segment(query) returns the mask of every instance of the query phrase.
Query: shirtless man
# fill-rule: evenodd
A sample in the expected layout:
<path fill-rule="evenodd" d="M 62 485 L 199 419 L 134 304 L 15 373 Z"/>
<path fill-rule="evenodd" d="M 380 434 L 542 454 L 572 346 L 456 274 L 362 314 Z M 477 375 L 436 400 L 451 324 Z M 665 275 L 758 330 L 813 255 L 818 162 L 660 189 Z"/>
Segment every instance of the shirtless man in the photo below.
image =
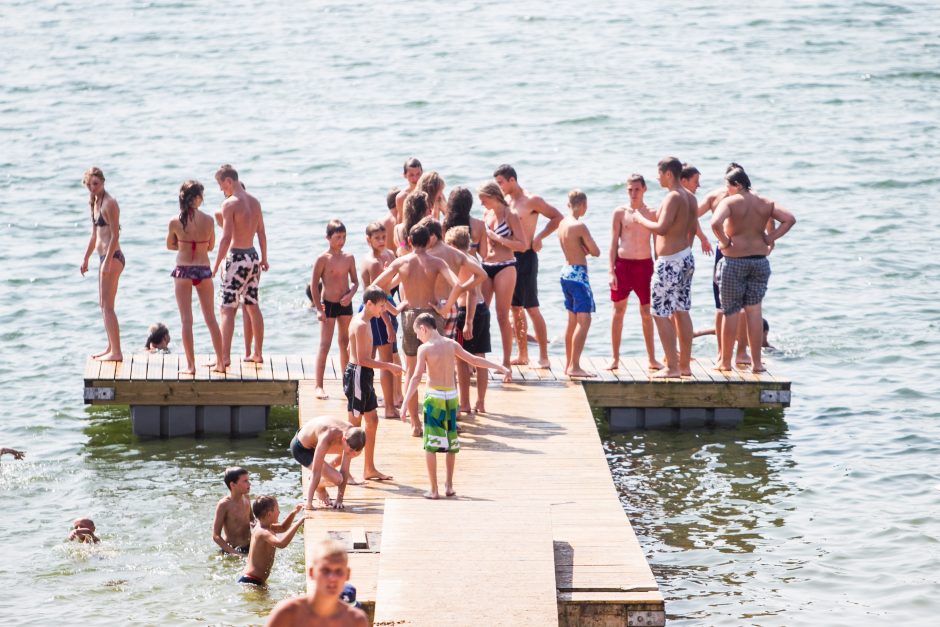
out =
<path fill-rule="evenodd" d="M 680 184 L 694 196 L 700 187 L 700 171 L 694 166 L 687 163 L 683 163 L 680 175 Z M 713 249 L 707 237 L 698 222 L 696 222 L 696 236 L 700 241 L 702 252 L 707 255 L 713 254 Z"/>
<path fill-rule="evenodd" d="M 366 443 L 366 436 L 363 430 L 341 419 L 328 416 L 322 416 L 310 420 L 303 425 L 293 438 L 290 447 L 293 457 L 305 468 L 309 469 L 312 474 L 306 496 L 305 509 L 312 509 L 313 496 L 315 491 L 322 506 L 342 510 L 344 492 L 350 476 L 349 466 L 353 458 L 359 455 Z M 326 489 L 327 484 L 339 487 L 335 503 L 331 501 Z M 325 460 L 327 454 L 340 456 L 339 470 Z"/>
<path fill-rule="evenodd" d="M 240 185 L 236 170 L 229 164 L 220 167 L 215 176 L 219 186 L 225 197 L 222 206 L 223 229 L 213 273 L 215 277 L 220 266 L 225 260 L 225 271 L 220 290 L 222 343 L 222 353 L 226 360 L 225 366 L 229 366 L 235 318 L 239 302 L 243 303 L 251 324 L 255 350 L 244 361 L 263 363 L 262 349 L 264 332 L 264 323 L 259 305 L 258 288 L 261 271 L 269 270 L 266 235 L 260 202 Z M 260 251 L 260 258 L 254 246 L 255 235 L 257 235 Z"/>
<path fill-rule="evenodd" d="M 588 275 L 586 255 L 599 256 L 600 250 L 585 224 L 579 220 L 585 215 L 588 207 L 586 195 L 580 190 L 576 189 L 569 192 L 568 203 L 570 214 L 564 217 L 559 226 L 557 234 L 567 265 L 563 267 L 560 279 L 564 297 L 565 307 L 568 313 L 568 323 L 565 338 L 566 360 L 566 374 L 570 377 L 593 377 L 597 375 L 581 368 L 580 359 L 591 322 L 592 314 L 596 309 Z"/>
<path fill-rule="evenodd" d="M 541 249 L 545 238 L 556 230 L 562 219 L 562 214 L 542 198 L 527 191 L 518 184 L 516 172 L 512 166 L 504 163 L 495 170 L 494 177 L 501 190 L 509 199 L 510 208 L 518 215 L 525 232 L 526 241 L 531 242 L 529 250 L 515 253 L 517 277 L 512 302 L 514 332 L 519 352 L 518 357 L 510 362 L 514 364 L 528 364 L 528 330 L 525 317 L 526 312 L 531 319 L 539 347 L 539 368 L 549 368 L 547 345 L 547 329 L 545 321 L 539 309 L 537 276 L 538 272 L 538 253 Z M 549 221 L 542 230 L 536 235 L 538 219 L 541 214 Z"/>
<path fill-rule="evenodd" d="M 618 369 L 624 315 L 626 311 L 630 292 L 634 292 L 639 301 L 641 324 L 650 370 L 659 370 L 664 367 L 655 357 L 653 330 L 654 323 L 650 311 L 650 286 L 654 265 L 652 257 L 652 232 L 628 216 L 629 211 L 637 212 L 651 220 L 655 218 L 655 212 L 644 204 L 644 195 L 647 187 L 644 177 L 639 174 L 631 174 L 627 181 L 627 191 L 631 205 L 619 207 L 613 211 L 611 244 L 609 250 L 609 282 L 614 310 L 611 322 L 612 360 L 607 369 L 612 370 Z"/>
<path fill-rule="evenodd" d="M 398 275 L 405 300 L 401 302 L 402 349 L 406 357 L 407 378 L 411 377 L 417 362 L 417 351 L 420 343 L 414 329 L 414 320 L 422 313 L 430 313 L 438 316 L 439 327 L 444 327 L 441 312 L 449 312 L 460 294 L 473 283 L 469 279 L 466 286 L 459 284 L 445 261 L 428 253 L 426 248 L 430 241 L 430 233 L 425 226 L 415 224 L 409 235 L 409 242 L 413 248 L 412 252 L 398 258 L 388 266 L 370 287 L 377 287 L 386 293 Z M 440 277 L 452 286 L 447 300 L 441 308 L 435 296 L 434 286 Z M 421 437 L 421 425 L 417 418 L 417 399 L 411 400 L 412 436 Z"/>
<path fill-rule="evenodd" d="M 765 294 L 770 273 L 770 265 L 767 259 L 776 241 L 790 230 L 796 221 L 792 214 L 769 200 L 751 192 L 751 182 L 743 169 L 735 168 L 726 174 L 728 196 L 719 203 L 711 222 L 712 229 L 719 241 L 719 247 L 724 255 L 716 271 L 720 287 L 722 309 L 724 314 L 724 328 L 722 336 L 721 360 L 717 369 L 723 371 L 731 371 L 732 345 L 737 335 L 740 313 L 743 307 L 752 358 L 752 373 L 765 372 L 761 359 L 762 313 L 761 303 Z M 781 223 L 767 230 L 772 220 Z"/>
<path fill-rule="evenodd" d="M 427 249 L 428 254 L 442 259 L 448 266 L 454 277 L 463 276 L 462 282 L 467 283 L 472 280 L 467 290 L 472 290 L 482 284 L 487 277 L 486 273 L 480 265 L 472 262 L 468 255 L 448 245 L 444 241 L 441 223 L 429 216 L 418 222 L 427 228 L 431 236 Z M 456 301 L 450 311 L 441 312 L 445 322 L 440 334 L 451 339 L 455 338 L 457 329 L 456 324 L 459 313 Z M 438 304 L 443 306 L 449 297 L 452 285 L 442 277 L 437 278 L 434 288 L 434 297 Z"/>
<path fill-rule="evenodd" d="M 224 553 L 243 556 L 248 554 L 251 535 L 251 527 L 254 521 L 249 494 L 250 484 L 248 471 L 240 467 L 227 468 L 223 477 L 225 484 L 229 490 L 229 495 L 219 500 L 216 508 L 213 526 L 212 539 L 221 549 Z"/>
<path fill-rule="evenodd" d="M 403 372 L 401 367 L 393 363 L 373 359 L 373 342 L 372 321 L 380 318 L 385 312 L 387 297 L 383 290 L 369 287 L 364 294 L 364 309 L 354 316 L 348 330 L 349 360 L 343 375 L 343 383 L 350 423 L 359 427 L 364 416 L 366 437 L 363 479 L 389 480 L 394 477 L 382 473 L 376 468 L 374 459 L 378 424 L 377 409 L 378 404 L 374 386 L 374 368 L 383 369 L 400 378 Z"/>
<path fill-rule="evenodd" d="M 695 234 L 697 221 L 697 204 L 693 195 L 679 184 L 682 163 L 674 157 L 666 157 L 658 163 L 659 184 L 668 191 L 653 221 L 631 207 L 624 220 L 632 220 L 654 232 L 656 259 L 651 287 L 651 309 L 665 354 L 666 367 L 653 376 L 657 378 L 691 376 L 691 351 L 694 330 L 689 312 L 691 308 L 691 282 L 695 267 L 694 258 L 690 247 Z M 676 346 L 677 334 L 679 345 L 678 352 Z"/>
<path fill-rule="evenodd" d="M 403 169 L 403 177 L 408 183 L 407 188 L 399 191 L 395 199 L 395 212 L 398 223 L 401 223 L 404 219 L 403 209 L 405 200 L 409 194 L 415 190 L 418 181 L 423 173 L 423 168 L 421 163 L 416 157 L 411 157 L 404 162 Z M 397 246 L 400 242 L 395 242 Z"/>
<path fill-rule="evenodd" d="M 315 583 L 312 594 L 282 600 L 276 605 L 265 623 L 266 627 L 367 627 L 369 623 L 368 617 L 363 610 L 351 606 L 340 599 L 352 571 L 348 565 L 348 555 L 343 545 L 333 539 L 323 539 L 314 546 L 311 565 L 307 573 L 308 579 Z"/>

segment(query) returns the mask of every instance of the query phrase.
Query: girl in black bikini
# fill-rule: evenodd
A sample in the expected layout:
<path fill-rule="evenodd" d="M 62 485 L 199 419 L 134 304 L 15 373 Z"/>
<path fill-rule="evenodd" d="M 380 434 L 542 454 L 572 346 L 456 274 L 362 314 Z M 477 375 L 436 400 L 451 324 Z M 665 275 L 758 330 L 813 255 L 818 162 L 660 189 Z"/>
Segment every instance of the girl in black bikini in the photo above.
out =
<path fill-rule="evenodd" d="M 91 357 L 104 361 L 123 361 L 121 346 L 119 325 L 115 309 L 116 294 L 120 277 L 125 265 L 125 259 L 119 245 L 120 221 L 120 211 L 117 201 L 104 190 L 105 176 L 98 167 L 91 167 L 84 173 L 83 183 L 90 193 L 89 202 L 92 226 L 91 235 L 80 270 L 83 276 L 88 270 L 89 258 L 94 250 L 98 253 L 100 262 L 99 277 L 99 305 L 101 309 L 108 341 L 107 348 Z"/>
<path fill-rule="evenodd" d="M 510 307 L 516 279 L 514 251 L 524 251 L 528 245 L 524 239 L 524 230 L 517 214 L 511 210 L 497 184 L 491 180 L 478 188 L 479 198 L 485 209 L 484 217 L 485 235 L 481 240 L 480 253 L 483 260 L 482 266 L 489 276 L 482 286 L 484 299 L 489 307 L 495 295 L 495 310 L 500 329 L 503 353 L 503 365 L 510 368 L 510 358 L 512 345 L 512 328 L 510 318 Z M 511 374 L 506 374 L 503 380 L 511 382 Z"/>
<path fill-rule="evenodd" d="M 177 264 L 171 275 L 174 279 L 176 300 L 180 311 L 182 343 L 188 366 L 180 374 L 195 374 L 195 364 L 192 303 L 192 289 L 196 290 L 204 318 L 210 334 L 216 358 L 216 371 L 224 372 L 222 355 L 222 339 L 214 308 L 214 292 L 208 252 L 215 247 L 214 219 L 199 210 L 203 200 L 204 187 L 197 181 L 189 180 L 182 184 L 179 194 L 180 215 L 171 220 L 168 228 L 167 249 L 177 251 Z"/>

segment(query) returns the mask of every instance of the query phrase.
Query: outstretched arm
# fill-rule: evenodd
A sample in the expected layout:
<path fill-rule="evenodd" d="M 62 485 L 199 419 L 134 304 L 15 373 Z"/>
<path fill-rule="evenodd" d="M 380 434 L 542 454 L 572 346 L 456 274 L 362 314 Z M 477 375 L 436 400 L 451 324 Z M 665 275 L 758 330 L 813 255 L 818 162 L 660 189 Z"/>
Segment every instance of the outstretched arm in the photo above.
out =
<path fill-rule="evenodd" d="M 0 448 L 0 458 L 4 454 L 11 454 L 15 460 L 20 460 L 24 458 L 25 453 L 21 451 L 15 449 L 9 448 Z"/>
<path fill-rule="evenodd" d="M 542 197 L 534 197 L 532 200 L 534 210 L 549 220 L 541 232 L 536 235 L 531 243 L 531 247 L 534 252 L 538 252 L 542 249 L 543 240 L 557 229 L 563 217 L 560 211 L 546 202 Z"/>
<path fill-rule="evenodd" d="M 303 505 L 297 504 L 292 510 L 284 519 L 282 522 L 271 525 L 271 530 L 278 533 L 283 532 L 288 529 L 293 521 L 295 516 L 303 509 Z"/>
<path fill-rule="evenodd" d="M 477 356 L 470 353 L 453 340 L 449 340 L 454 343 L 455 357 L 456 357 L 476 367 L 494 369 L 498 371 L 502 374 L 506 374 L 511 373 L 509 369 L 502 365 Z"/>

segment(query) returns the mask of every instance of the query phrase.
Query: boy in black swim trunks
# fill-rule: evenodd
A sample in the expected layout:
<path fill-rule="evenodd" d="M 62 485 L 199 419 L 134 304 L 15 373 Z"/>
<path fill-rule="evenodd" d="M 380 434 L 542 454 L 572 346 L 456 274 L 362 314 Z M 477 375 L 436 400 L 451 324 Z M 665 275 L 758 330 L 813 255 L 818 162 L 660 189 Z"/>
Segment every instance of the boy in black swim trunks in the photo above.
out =
<path fill-rule="evenodd" d="M 342 369 L 345 370 L 349 359 L 346 341 L 350 322 L 353 313 L 352 300 L 359 287 L 354 256 L 346 253 L 342 249 L 346 242 L 346 228 L 340 220 L 334 219 L 327 224 L 326 237 L 329 243 L 329 248 L 317 258 L 314 265 L 310 284 L 312 301 L 321 325 L 320 341 L 316 363 L 316 397 L 322 399 L 328 398 L 323 388 L 325 364 L 336 326 L 337 320 L 339 324 L 338 342 Z"/>
<path fill-rule="evenodd" d="M 304 521 L 304 515 L 294 522 L 294 517 L 304 508 L 299 503 L 281 523 L 277 523 L 280 512 L 276 498 L 269 496 L 261 496 L 252 505 L 252 510 L 258 522 L 252 534 L 246 567 L 237 583 L 248 584 L 263 587 L 272 569 L 276 550 L 286 548 Z"/>
<path fill-rule="evenodd" d="M 246 469 L 239 467 L 232 467 L 225 470 L 223 477 L 224 482 L 229 491 L 228 495 L 219 500 L 214 516 L 212 538 L 224 553 L 232 555 L 247 555 L 251 536 L 251 528 L 255 521 L 251 507 L 251 502 L 249 497 L 250 485 L 249 473 Z"/>
<path fill-rule="evenodd" d="M 372 356 L 373 348 L 372 321 L 383 315 L 387 298 L 385 292 L 378 288 L 368 288 L 364 294 L 364 309 L 354 317 L 349 327 L 349 344 L 351 351 L 350 360 L 344 371 L 343 383 L 350 423 L 359 427 L 364 416 L 366 437 L 363 479 L 387 480 L 393 477 L 382 473 L 376 468 L 374 459 L 378 424 L 377 411 L 377 399 L 374 388 L 374 368 L 386 370 L 400 379 L 404 369 L 394 363 L 375 360 Z"/>

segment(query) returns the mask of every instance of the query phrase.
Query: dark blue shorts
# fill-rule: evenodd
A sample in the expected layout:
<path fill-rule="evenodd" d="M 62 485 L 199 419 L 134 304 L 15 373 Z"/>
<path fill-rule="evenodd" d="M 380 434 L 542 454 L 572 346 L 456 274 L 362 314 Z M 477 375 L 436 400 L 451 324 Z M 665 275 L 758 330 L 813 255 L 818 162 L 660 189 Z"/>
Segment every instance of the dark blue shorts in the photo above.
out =
<path fill-rule="evenodd" d="M 595 305 L 586 267 L 578 265 L 568 265 L 563 268 L 560 280 L 564 296 L 565 309 L 573 313 L 595 313 Z"/>
<path fill-rule="evenodd" d="M 373 347 L 379 347 L 391 344 L 393 353 L 397 353 L 397 334 L 399 327 L 397 316 L 390 316 L 392 327 L 395 335 L 389 339 L 388 331 L 383 317 L 375 317 L 370 322 L 373 341 L 372 342 Z M 363 309 L 364 305 L 359 308 L 360 313 Z"/>

